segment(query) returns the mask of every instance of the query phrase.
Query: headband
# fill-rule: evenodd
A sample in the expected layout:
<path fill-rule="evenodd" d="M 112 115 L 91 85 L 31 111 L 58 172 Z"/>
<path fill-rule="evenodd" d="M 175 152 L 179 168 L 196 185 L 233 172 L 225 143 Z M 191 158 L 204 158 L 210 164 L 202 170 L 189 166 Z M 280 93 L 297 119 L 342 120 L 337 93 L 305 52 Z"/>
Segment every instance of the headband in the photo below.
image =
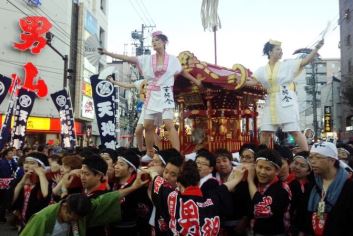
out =
<path fill-rule="evenodd" d="M 311 164 L 308 160 L 308 159 L 303 156 L 299 155 L 296 156 L 292 159 L 294 160 L 298 158 L 303 159 L 308 165 L 310 170 L 312 170 L 312 168 Z"/>
<path fill-rule="evenodd" d="M 93 172 L 97 172 L 97 173 L 102 175 L 104 176 L 106 175 L 102 172 L 92 167 L 87 165 L 88 164 L 82 164 L 84 165 Z"/>
<path fill-rule="evenodd" d="M 125 158 L 121 156 L 120 157 L 119 155 L 118 160 L 122 160 L 126 162 L 126 164 L 127 162 L 129 166 L 130 165 L 136 172 L 137 170 L 136 166 L 129 161 Z"/>
<path fill-rule="evenodd" d="M 156 154 L 160 160 L 161 160 L 164 165 L 166 165 L 166 163 L 162 156 L 158 154 Z"/>
<path fill-rule="evenodd" d="M 35 161 L 39 163 L 42 167 L 45 167 L 45 165 L 40 159 L 29 156 L 30 157 L 26 157 L 25 160 L 28 161 Z"/>
<path fill-rule="evenodd" d="M 256 159 L 256 163 L 258 160 L 263 160 L 268 161 L 272 164 L 277 168 L 280 169 L 281 167 L 279 165 L 272 161 L 267 158 L 263 157 L 259 157 Z"/>

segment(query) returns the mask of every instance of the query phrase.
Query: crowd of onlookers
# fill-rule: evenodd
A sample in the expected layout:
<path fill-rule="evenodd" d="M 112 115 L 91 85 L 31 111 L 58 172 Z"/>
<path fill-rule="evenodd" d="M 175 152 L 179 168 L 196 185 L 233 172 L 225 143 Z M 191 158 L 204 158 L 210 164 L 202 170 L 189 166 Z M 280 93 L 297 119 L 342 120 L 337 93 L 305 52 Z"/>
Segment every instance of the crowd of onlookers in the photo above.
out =
<path fill-rule="evenodd" d="M 11 224 L 23 235 L 189 235 L 329 235 L 351 235 L 353 220 L 353 183 L 351 179 L 353 144 L 335 144 L 328 142 L 319 142 L 311 145 L 310 151 L 296 151 L 285 146 L 275 145 L 272 150 L 263 145 L 244 144 L 236 155 L 225 149 L 220 149 L 210 153 L 206 148 L 198 147 L 195 152 L 184 156 L 175 149 L 160 150 L 156 148 L 153 157 L 147 159 L 135 148 L 100 149 L 92 147 L 79 148 L 68 150 L 47 145 L 39 145 L 33 149 L 27 147 L 21 150 L 7 148 L 1 151 L 0 166 L 0 222 Z"/>

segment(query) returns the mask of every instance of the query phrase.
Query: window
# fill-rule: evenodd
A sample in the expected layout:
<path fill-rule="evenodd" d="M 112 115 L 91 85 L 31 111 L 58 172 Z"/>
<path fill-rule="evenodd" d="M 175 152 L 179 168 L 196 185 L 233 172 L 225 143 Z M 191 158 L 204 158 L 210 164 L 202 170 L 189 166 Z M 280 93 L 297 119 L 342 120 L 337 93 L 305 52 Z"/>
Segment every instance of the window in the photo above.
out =
<path fill-rule="evenodd" d="M 350 34 L 346 36 L 346 46 L 351 46 L 351 35 Z"/>
<path fill-rule="evenodd" d="M 345 11 L 344 18 L 346 21 L 349 21 L 351 16 L 350 17 L 351 11 L 352 10 L 348 9 Z"/>
<path fill-rule="evenodd" d="M 346 117 L 346 126 L 352 126 L 353 124 L 353 116 L 350 116 Z"/>
<path fill-rule="evenodd" d="M 101 0 L 100 3 L 100 9 L 105 13 L 106 13 L 105 9 L 106 11 L 106 0 Z"/>
<path fill-rule="evenodd" d="M 104 29 L 100 27 L 99 38 L 99 42 L 102 47 L 105 47 L 105 30 Z"/>

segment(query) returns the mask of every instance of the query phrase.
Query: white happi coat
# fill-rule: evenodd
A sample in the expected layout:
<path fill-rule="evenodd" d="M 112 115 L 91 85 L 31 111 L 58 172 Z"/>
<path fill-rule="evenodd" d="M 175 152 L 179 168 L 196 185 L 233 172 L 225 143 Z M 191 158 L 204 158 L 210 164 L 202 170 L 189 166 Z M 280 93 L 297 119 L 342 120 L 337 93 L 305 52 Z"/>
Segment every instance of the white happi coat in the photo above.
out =
<path fill-rule="evenodd" d="M 144 76 L 147 81 L 148 86 L 146 90 L 149 90 L 149 86 L 159 87 L 159 89 L 151 90 L 149 98 L 146 98 L 145 105 L 144 105 L 148 110 L 156 112 L 162 112 L 166 109 L 173 109 L 175 106 L 173 91 L 174 80 L 174 76 L 182 71 L 181 65 L 179 61 L 175 56 L 169 55 L 168 64 L 166 71 L 156 82 L 155 75 L 153 69 L 152 55 L 144 55 L 138 57 L 138 62 Z"/>
<path fill-rule="evenodd" d="M 267 89 L 268 94 L 265 100 L 265 105 L 262 112 L 261 121 L 261 125 L 280 125 L 286 123 L 299 123 L 299 111 L 294 81 L 300 73 L 300 67 L 301 59 L 296 60 L 289 60 L 282 62 L 277 62 L 272 71 L 271 70 L 269 64 L 259 68 L 254 74 L 257 81 L 261 83 L 263 87 Z"/>

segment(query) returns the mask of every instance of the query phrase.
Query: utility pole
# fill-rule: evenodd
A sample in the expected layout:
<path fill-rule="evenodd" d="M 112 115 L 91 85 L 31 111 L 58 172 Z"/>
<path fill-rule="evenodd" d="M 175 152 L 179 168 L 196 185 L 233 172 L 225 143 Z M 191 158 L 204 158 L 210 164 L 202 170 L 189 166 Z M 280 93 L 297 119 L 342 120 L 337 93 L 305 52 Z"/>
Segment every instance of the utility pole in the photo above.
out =
<path fill-rule="evenodd" d="M 151 25 L 147 26 L 143 24 L 142 23 L 141 31 L 138 31 L 136 30 L 131 33 L 131 37 L 135 40 L 138 40 L 139 44 L 135 43 L 134 45 L 136 46 L 136 56 L 147 54 L 149 54 L 151 53 L 149 49 L 147 49 L 149 48 L 144 46 L 144 42 L 145 36 L 144 38 L 145 32 L 145 30 L 149 28 L 154 28 L 156 27 Z"/>
<path fill-rule="evenodd" d="M 311 77 L 311 81 L 313 96 L 313 117 L 314 135 L 314 141 L 317 142 L 318 136 L 318 129 L 317 112 L 317 107 L 316 90 L 316 75 L 317 71 L 316 62 L 315 64 L 316 59 L 313 59 L 311 63 L 312 74 Z"/>
<path fill-rule="evenodd" d="M 47 45 L 63 59 L 64 63 L 64 67 L 63 82 L 63 88 L 65 88 L 67 87 L 68 67 L 68 55 L 64 55 L 57 50 L 52 44 L 51 42 L 54 36 L 51 32 L 47 32 L 46 35 Z"/>
<path fill-rule="evenodd" d="M 336 77 L 332 76 L 331 92 L 332 97 L 332 101 L 331 116 L 331 121 L 332 133 L 334 130 L 334 84 L 335 78 Z"/>

